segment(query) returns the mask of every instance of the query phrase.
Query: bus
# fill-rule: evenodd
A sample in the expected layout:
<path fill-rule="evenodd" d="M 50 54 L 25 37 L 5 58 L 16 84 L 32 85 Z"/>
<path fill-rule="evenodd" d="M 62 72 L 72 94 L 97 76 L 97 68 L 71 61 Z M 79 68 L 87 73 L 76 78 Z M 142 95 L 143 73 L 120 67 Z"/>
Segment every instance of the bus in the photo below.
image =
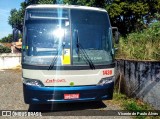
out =
<path fill-rule="evenodd" d="M 112 29 L 107 11 L 103 9 L 94 7 L 79 6 L 71 5 L 31 5 L 26 8 L 24 20 L 23 34 L 22 49 L 22 76 L 23 86 L 24 102 L 27 104 L 39 104 L 62 103 L 76 102 L 89 101 L 97 101 L 108 100 L 112 99 L 113 94 L 115 73 L 114 69 L 115 67 L 114 58 L 115 50 L 114 46 L 113 41 Z M 118 42 L 118 36 L 115 32 L 115 42 Z"/>

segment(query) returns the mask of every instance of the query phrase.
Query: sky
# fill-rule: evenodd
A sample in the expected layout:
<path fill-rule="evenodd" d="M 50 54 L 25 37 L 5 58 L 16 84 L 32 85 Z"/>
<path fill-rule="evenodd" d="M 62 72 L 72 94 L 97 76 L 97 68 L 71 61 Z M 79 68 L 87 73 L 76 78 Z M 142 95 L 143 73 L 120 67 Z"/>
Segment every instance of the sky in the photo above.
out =
<path fill-rule="evenodd" d="M 12 33 L 12 28 L 8 23 L 8 18 L 10 14 L 10 10 L 15 8 L 18 9 L 20 8 L 20 3 L 26 1 L 24 0 L 0 0 L 0 39 L 6 36 L 9 36 L 7 35 Z"/>

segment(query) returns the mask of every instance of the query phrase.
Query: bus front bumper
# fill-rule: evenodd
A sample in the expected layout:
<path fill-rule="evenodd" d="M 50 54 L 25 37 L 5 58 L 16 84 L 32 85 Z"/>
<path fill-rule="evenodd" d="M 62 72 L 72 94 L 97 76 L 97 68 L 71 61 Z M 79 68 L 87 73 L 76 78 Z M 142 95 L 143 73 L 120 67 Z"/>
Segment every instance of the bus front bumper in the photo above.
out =
<path fill-rule="evenodd" d="M 61 103 L 76 102 L 89 101 L 93 101 L 108 100 L 112 99 L 113 95 L 114 82 L 110 82 L 110 83 L 103 85 L 86 86 L 82 86 L 64 87 L 41 87 L 31 86 L 23 84 L 24 98 L 25 103 L 28 104 L 50 104 L 54 102 L 55 103 Z M 79 98 L 73 99 L 65 99 L 64 96 L 66 94 L 78 94 L 79 96 Z"/>

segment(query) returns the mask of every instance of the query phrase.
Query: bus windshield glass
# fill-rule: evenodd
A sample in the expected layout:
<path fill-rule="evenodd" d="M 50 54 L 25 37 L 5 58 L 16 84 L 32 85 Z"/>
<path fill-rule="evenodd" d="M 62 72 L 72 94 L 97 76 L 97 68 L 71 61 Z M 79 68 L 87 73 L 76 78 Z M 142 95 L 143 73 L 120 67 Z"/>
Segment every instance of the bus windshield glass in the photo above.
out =
<path fill-rule="evenodd" d="M 23 58 L 22 60 L 24 64 L 37 65 L 42 65 L 49 66 L 54 58 L 58 55 L 57 61 L 55 65 L 63 65 L 62 63 L 63 53 L 64 49 L 69 49 L 71 56 L 70 54 L 71 65 L 89 65 L 85 58 L 87 56 L 91 62 L 95 65 L 103 65 L 112 63 L 113 59 L 111 51 L 112 49 L 112 33 L 110 24 L 107 12 L 93 10 L 73 9 L 69 10 L 69 9 L 58 8 L 50 9 L 44 8 L 46 9 L 28 9 L 26 13 L 25 20 L 23 47 L 22 46 L 23 52 Z M 79 43 L 81 47 L 77 47 L 77 43 Z M 84 50 L 85 54 L 81 51 Z"/>
<path fill-rule="evenodd" d="M 77 64 L 77 65 L 86 63 L 84 59 L 84 54 L 82 51 L 83 49 L 93 63 L 96 64 L 107 64 L 111 62 L 112 62 L 112 58 L 111 51 L 112 47 L 111 40 L 111 33 L 110 24 L 108 16 L 106 12 L 97 11 L 89 10 L 82 10 L 75 9 L 71 10 L 72 31 L 72 36 L 73 42 L 72 46 L 73 54 L 73 64 Z M 81 46 L 81 48 L 77 47 L 77 41 Z"/>
<path fill-rule="evenodd" d="M 25 27 L 26 25 L 26 34 L 25 39 L 26 39 L 24 44 L 25 44 L 27 48 L 24 53 L 25 56 L 24 63 L 35 65 L 49 65 L 54 57 L 57 55 L 58 51 L 62 49 L 63 44 L 65 43 L 65 48 L 68 48 L 70 44 L 70 25 L 68 15 L 68 10 L 60 9 L 35 9 L 31 10 L 28 10 L 28 12 L 26 16 Z M 60 65 L 61 60 L 60 56 L 57 61 L 59 61 L 58 65 L 59 63 Z M 58 53 L 59 57 L 61 52 Z"/>

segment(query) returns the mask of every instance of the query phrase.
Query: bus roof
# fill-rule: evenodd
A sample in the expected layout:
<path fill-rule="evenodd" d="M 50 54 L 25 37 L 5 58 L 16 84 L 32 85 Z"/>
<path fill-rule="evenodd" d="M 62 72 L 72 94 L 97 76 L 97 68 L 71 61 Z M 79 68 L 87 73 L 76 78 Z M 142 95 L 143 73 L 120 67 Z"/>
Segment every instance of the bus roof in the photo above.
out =
<path fill-rule="evenodd" d="M 62 5 L 56 4 L 58 5 L 52 4 L 42 4 L 44 5 L 40 4 L 35 4 L 37 5 L 31 5 L 26 8 L 26 9 L 30 9 L 31 7 L 31 9 L 38 8 L 61 8 L 74 9 L 88 10 L 92 10 L 99 11 L 107 12 L 105 9 L 94 7 L 83 6 L 71 5 Z"/>

